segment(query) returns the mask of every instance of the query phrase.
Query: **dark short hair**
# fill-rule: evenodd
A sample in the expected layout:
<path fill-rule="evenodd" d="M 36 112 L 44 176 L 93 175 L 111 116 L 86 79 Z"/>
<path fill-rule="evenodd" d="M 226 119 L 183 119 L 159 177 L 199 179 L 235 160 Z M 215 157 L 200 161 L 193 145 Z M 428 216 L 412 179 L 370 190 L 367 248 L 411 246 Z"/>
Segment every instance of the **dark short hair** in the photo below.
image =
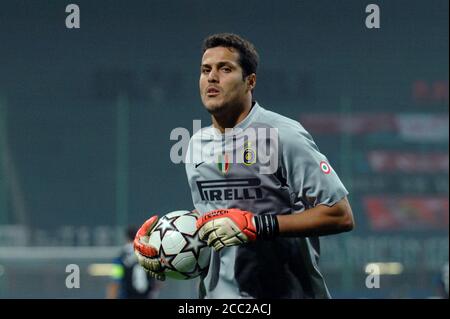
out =
<path fill-rule="evenodd" d="M 232 48 L 236 49 L 239 53 L 239 63 L 243 70 L 243 79 L 254 72 L 256 75 L 257 68 L 259 61 L 259 56 L 253 44 L 247 40 L 243 38 L 238 35 L 230 33 L 221 33 L 209 36 L 204 39 L 202 50 L 203 54 L 207 49 L 218 47 L 223 47 Z"/>

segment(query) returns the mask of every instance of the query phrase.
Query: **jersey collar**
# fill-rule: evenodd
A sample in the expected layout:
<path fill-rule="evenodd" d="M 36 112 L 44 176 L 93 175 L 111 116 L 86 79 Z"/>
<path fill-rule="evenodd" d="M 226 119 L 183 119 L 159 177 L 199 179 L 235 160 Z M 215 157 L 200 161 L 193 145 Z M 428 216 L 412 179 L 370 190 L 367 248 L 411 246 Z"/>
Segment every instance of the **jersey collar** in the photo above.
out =
<path fill-rule="evenodd" d="M 260 108 L 258 102 L 254 101 L 252 107 L 250 111 L 244 119 L 236 125 L 233 129 L 237 129 L 242 130 L 246 129 L 253 121 L 256 116 L 257 113 Z M 212 131 L 214 136 L 219 137 L 220 137 L 224 134 L 219 131 L 219 130 L 212 125 L 210 127 Z"/>

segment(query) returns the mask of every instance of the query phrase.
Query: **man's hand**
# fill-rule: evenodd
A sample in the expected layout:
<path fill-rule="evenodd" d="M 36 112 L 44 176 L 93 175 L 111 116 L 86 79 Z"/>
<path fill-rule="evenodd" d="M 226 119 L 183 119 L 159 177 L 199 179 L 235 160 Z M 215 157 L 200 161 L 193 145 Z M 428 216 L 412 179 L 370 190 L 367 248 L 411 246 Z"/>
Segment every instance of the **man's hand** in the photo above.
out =
<path fill-rule="evenodd" d="M 223 247 L 228 246 L 240 245 L 258 239 L 262 239 L 266 240 L 271 239 L 277 236 L 279 232 L 278 220 L 275 215 L 267 214 L 256 215 L 251 212 L 233 208 L 231 209 L 222 209 L 210 211 L 197 220 L 196 224 L 199 231 L 199 238 L 207 241 L 208 246 L 212 246 L 216 251 L 220 251 Z"/>
<path fill-rule="evenodd" d="M 256 240 L 257 235 L 254 220 L 254 214 L 250 212 L 237 209 L 222 209 L 218 210 L 214 210 L 209 212 L 197 220 L 197 227 L 199 230 L 199 238 L 207 241 L 208 246 L 212 246 L 216 251 L 220 251 L 224 247 L 238 245 L 251 241 Z"/>
<path fill-rule="evenodd" d="M 134 249 L 139 263 L 150 275 L 152 277 L 159 280 L 165 280 L 165 275 L 163 272 L 163 268 L 159 259 L 158 258 L 158 252 L 156 248 L 148 244 L 149 235 L 156 224 L 159 216 L 153 216 L 145 222 L 138 231 L 135 237 L 134 242 Z"/>

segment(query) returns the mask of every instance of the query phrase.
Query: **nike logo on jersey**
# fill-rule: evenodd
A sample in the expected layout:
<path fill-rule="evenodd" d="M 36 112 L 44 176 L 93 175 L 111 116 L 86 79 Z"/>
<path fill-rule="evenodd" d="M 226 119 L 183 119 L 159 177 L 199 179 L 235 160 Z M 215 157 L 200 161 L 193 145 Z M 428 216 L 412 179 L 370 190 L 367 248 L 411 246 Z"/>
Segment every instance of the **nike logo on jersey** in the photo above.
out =
<path fill-rule="evenodd" d="M 205 161 L 201 161 L 203 162 L 197 163 L 195 164 L 195 168 L 196 168 L 203 164 L 204 162 L 205 164 Z"/>

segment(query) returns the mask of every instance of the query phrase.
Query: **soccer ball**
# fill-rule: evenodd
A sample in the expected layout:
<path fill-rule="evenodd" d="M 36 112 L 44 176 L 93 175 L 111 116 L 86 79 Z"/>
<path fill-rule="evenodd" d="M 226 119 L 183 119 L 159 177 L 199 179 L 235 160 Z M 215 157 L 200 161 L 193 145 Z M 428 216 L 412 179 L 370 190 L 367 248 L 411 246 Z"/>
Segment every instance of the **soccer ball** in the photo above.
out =
<path fill-rule="evenodd" d="M 199 239 L 195 221 L 201 216 L 198 213 L 185 210 L 179 210 L 167 214 L 160 218 L 155 227 L 150 234 L 149 240 L 149 244 L 153 246 L 158 250 L 160 259 L 164 269 L 166 276 L 176 279 L 191 279 L 197 277 L 201 274 L 208 268 L 210 256 L 210 249 L 205 242 Z"/>

